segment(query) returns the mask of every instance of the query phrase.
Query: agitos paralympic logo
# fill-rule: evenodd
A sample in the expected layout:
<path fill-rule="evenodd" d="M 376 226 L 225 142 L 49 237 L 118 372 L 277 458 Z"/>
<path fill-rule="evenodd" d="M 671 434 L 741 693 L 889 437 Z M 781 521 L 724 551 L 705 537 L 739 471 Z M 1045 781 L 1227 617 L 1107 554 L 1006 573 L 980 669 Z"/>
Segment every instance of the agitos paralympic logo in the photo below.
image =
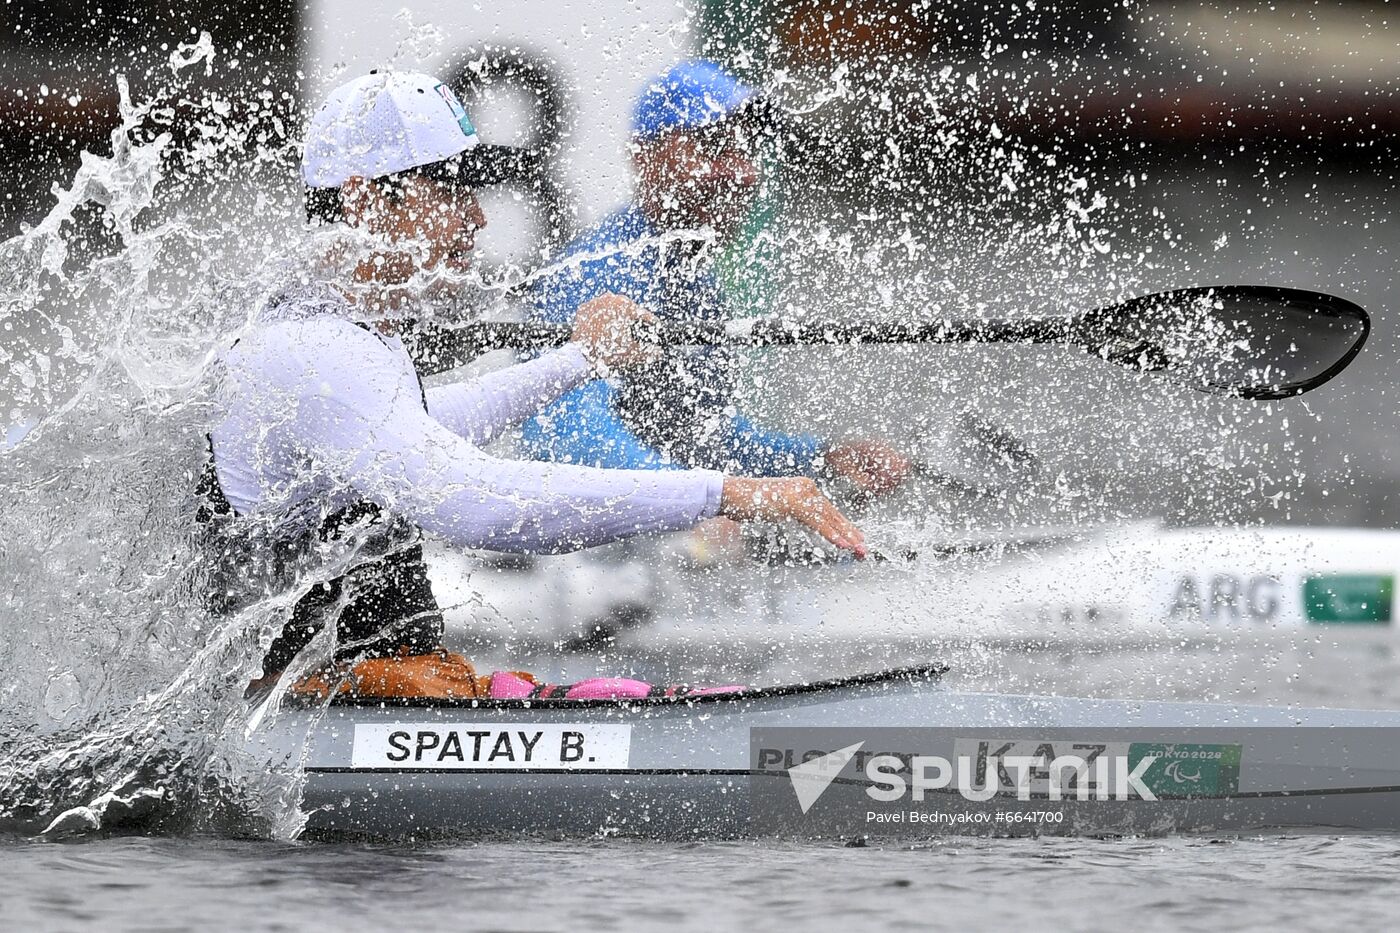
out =
<path fill-rule="evenodd" d="M 803 814 L 807 814 L 837 778 L 855 761 L 855 781 L 864 784 L 867 797 L 886 804 L 906 799 L 922 801 L 928 793 L 955 793 L 967 800 L 980 803 L 1001 795 L 1014 795 L 1019 800 L 1158 800 L 1157 794 L 1147 777 L 1161 755 L 1132 753 L 1126 743 L 957 740 L 951 756 L 864 751 L 864 740 L 833 751 L 809 750 L 798 755 L 791 750 L 764 748 L 759 753 L 760 769 L 786 769 Z"/>

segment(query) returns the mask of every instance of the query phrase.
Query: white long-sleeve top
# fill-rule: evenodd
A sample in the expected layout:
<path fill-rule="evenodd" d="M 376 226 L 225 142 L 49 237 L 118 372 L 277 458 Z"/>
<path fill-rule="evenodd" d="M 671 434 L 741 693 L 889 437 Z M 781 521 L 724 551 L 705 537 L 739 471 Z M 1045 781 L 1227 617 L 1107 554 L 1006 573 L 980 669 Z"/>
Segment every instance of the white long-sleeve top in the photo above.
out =
<path fill-rule="evenodd" d="M 623 471 L 497 458 L 484 452 L 480 445 L 559 395 L 593 377 L 579 349 L 568 347 L 470 382 L 432 388 L 425 395 L 403 344 L 328 313 L 263 325 L 224 355 L 221 394 L 226 414 L 211 434 L 215 471 L 223 493 L 238 515 L 267 515 L 296 527 L 299 512 L 325 512 L 364 498 L 460 546 L 512 551 L 565 551 L 603 543 L 635 534 L 686 528 L 718 512 L 724 474 L 711 471 Z"/>

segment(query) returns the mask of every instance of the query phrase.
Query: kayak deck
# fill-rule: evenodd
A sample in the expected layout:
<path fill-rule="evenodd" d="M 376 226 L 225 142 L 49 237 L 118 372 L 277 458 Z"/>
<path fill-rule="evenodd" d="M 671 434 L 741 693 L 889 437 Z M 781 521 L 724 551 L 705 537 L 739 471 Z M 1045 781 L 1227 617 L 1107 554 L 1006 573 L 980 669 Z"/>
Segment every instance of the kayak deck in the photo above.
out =
<path fill-rule="evenodd" d="M 501 699 L 473 698 L 432 698 L 410 697 L 383 699 L 340 695 L 331 701 L 331 707 L 469 709 L 478 710 L 527 709 L 605 709 L 609 710 L 740 702 L 809 695 L 828 695 L 839 692 L 873 687 L 883 689 L 892 685 L 936 683 L 950 668 L 945 664 L 930 664 L 803 683 L 744 688 L 725 692 L 625 698 L 581 699 L 553 698 Z"/>

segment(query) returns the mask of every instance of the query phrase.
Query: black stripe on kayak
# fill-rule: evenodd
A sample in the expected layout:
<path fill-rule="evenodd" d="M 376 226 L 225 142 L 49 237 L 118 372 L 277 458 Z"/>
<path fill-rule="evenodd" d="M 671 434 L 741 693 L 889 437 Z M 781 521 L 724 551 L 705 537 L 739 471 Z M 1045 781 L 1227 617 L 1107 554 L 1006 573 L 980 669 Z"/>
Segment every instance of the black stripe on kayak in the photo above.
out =
<path fill-rule="evenodd" d="M 788 777 L 787 772 L 740 769 L 639 768 L 627 769 L 479 769 L 378 767 L 374 768 L 334 767 L 304 767 L 303 772 L 310 774 L 460 774 L 477 776 L 486 775 L 610 775 L 622 777 L 647 776 L 737 777 Z M 1159 798 L 1155 801 L 1145 801 L 1135 797 L 1140 802 L 1183 802 L 1213 800 L 1259 799 L 1369 794 L 1400 794 L 1400 785 L 1379 785 L 1353 788 L 1320 788 L 1268 791 L 1246 791 L 1225 795 L 1207 795 Z M 1028 800 L 1066 803 L 1120 803 L 1133 801 L 1063 798 L 1059 801 L 1051 801 L 1047 792 L 1036 792 L 1029 795 Z M 874 786 L 871 782 L 850 778 L 836 777 L 830 783 L 863 786 Z M 955 788 L 928 789 L 930 793 L 952 796 L 959 793 Z M 992 799 L 1019 799 L 1014 791 L 996 793 Z"/>
<path fill-rule="evenodd" d="M 700 776 L 748 776 L 772 774 L 783 777 L 786 772 L 768 772 L 745 769 L 697 769 L 675 768 L 613 769 L 506 769 L 421 768 L 381 767 L 365 768 L 330 766 L 309 766 L 302 769 L 306 773 L 333 774 L 411 774 L 415 773 L 484 775 L 489 774 L 511 775 L 534 774 L 561 775 L 567 774 L 582 775 L 654 776 L 659 775 Z"/>
<path fill-rule="evenodd" d="M 606 699 L 533 698 L 529 699 L 454 699 L 407 697 L 403 698 L 337 697 L 329 703 L 334 707 L 441 708 L 471 709 L 475 710 L 625 708 L 639 706 L 741 702 L 757 699 L 818 693 L 846 688 L 894 682 L 935 682 L 951 668 L 942 662 L 814 682 L 747 689 L 726 693 Z M 310 699 L 300 702 L 289 696 L 290 705 L 320 706 L 324 701 Z"/>

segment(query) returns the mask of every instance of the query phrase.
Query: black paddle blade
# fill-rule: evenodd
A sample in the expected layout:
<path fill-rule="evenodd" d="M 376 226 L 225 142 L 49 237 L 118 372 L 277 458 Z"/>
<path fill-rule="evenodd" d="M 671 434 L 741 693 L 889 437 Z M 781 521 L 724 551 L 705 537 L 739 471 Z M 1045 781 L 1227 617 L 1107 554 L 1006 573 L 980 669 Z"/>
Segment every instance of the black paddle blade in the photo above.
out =
<path fill-rule="evenodd" d="M 1069 340 L 1104 359 L 1142 371 L 1160 373 L 1202 391 L 1251 399 L 1278 399 L 1298 395 L 1322 385 L 1344 369 L 1359 352 L 1370 330 L 1369 318 L 1362 308 L 1344 299 L 1310 291 L 1262 286 L 1221 286 L 1184 289 L 1139 297 L 1088 313 L 1073 323 Z"/>

